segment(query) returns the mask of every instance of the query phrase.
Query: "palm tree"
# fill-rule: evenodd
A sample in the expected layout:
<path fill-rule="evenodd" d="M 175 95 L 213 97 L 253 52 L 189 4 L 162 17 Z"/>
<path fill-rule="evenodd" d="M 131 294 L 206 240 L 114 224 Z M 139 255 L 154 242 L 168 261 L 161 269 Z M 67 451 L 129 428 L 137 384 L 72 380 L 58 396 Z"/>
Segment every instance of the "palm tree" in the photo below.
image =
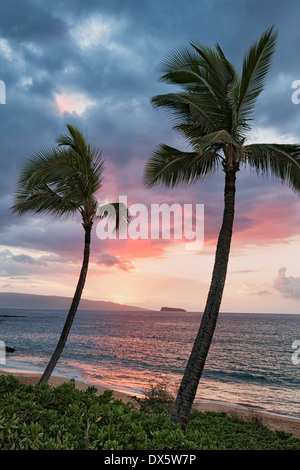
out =
<path fill-rule="evenodd" d="M 79 213 L 81 217 L 84 234 L 84 248 L 82 264 L 78 282 L 64 326 L 55 350 L 44 372 L 39 380 L 39 384 L 47 383 L 60 357 L 65 345 L 80 302 L 87 274 L 89 261 L 92 228 L 95 218 L 113 217 L 113 208 L 115 212 L 115 229 L 119 229 L 120 224 L 128 223 L 129 217 L 127 209 L 118 203 L 114 203 L 98 206 L 96 196 L 102 185 L 103 180 L 104 162 L 101 149 L 90 145 L 77 128 L 67 124 L 68 134 L 60 135 L 57 139 L 57 147 L 38 151 L 31 156 L 25 163 L 20 173 L 14 203 L 11 211 L 21 215 L 28 212 L 39 213 L 48 213 L 58 218 L 67 218 Z"/>
<path fill-rule="evenodd" d="M 155 108 L 163 108 L 170 112 L 174 120 L 174 128 L 181 133 L 190 146 L 189 151 L 182 151 L 163 144 L 158 146 L 146 163 L 144 178 L 146 187 L 162 184 L 171 187 L 178 185 L 189 185 L 215 173 L 220 168 L 225 172 L 224 206 L 223 219 L 218 238 L 210 288 L 199 328 L 178 392 L 170 419 L 185 429 L 212 340 L 218 317 L 227 271 L 235 209 L 236 177 L 242 165 L 255 170 L 259 175 L 272 175 L 298 192 L 300 188 L 300 146 L 281 144 L 246 144 L 246 135 L 249 130 L 256 101 L 263 89 L 266 75 L 269 70 L 277 39 L 277 33 L 272 26 L 249 49 L 245 55 L 241 75 L 226 58 L 219 44 L 213 49 L 192 41 L 189 48 L 176 50 L 163 61 L 160 67 L 162 74 L 160 80 L 181 87 L 179 92 L 159 95 L 152 98 L 152 103 Z"/>

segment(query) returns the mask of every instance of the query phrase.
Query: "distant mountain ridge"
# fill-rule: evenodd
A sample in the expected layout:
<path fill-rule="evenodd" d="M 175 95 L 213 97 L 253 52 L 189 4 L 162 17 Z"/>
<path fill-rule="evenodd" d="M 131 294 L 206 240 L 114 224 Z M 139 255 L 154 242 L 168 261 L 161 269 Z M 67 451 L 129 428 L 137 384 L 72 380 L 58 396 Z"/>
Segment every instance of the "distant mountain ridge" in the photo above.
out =
<path fill-rule="evenodd" d="M 0 292 L 0 307 L 7 308 L 34 308 L 57 309 L 69 309 L 72 299 L 67 297 L 57 296 L 38 295 L 34 294 L 12 293 Z M 78 310 L 114 310 L 140 311 L 147 311 L 148 309 L 106 301 L 94 301 L 85 299 L 81 299 Z"/>
<path fill-rule="evenodd" d="M 186 310 L 182 308 L 165 307 L 164 307 L 161 307 L 161 311 L 173 311 L 186 312 Z"/>

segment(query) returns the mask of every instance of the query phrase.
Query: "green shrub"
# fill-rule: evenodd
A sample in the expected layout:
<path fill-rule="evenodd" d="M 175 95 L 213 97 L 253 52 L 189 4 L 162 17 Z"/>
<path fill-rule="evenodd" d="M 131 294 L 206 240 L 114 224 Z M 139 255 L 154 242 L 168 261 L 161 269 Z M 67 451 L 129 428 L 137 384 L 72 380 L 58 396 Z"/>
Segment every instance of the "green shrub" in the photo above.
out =
<path fill-rule="evenodd" d="M 149 389 L 144 391 L 144 397 L 133 396 L 132 401 L 137 403 L 140 411 L 144 412 L 148 414 L 154 414 L 165 413 L 170 414 L 175 400 L 175 396 L 169 391 L 169 387 L 166 378 L 162 378 L 155 383 L 149 383 Z"/>
<path fill-rule="evenodd" d="M 251 421 L 245 422 L 229 417 L 224 413 L 207 413 L 193 412 L 188 427 L 184 433 L 177 425 L 171 423 L 169 415 L 164 412 L 154 414 L 153 410 L 149 413 L 134 408 L 133 404 L 114 399 L 112 391 L 105 391 L 101 396 L 96 396 L 96 388 L 90 387 L 85 391 L 76 390 L 74 380 L 53 389 L 47 385 L 37 386 L 30 386 L 22 384 L 13 376 L 0 376 L 0 450 L 168 450 L 217 450 L 234 449 L 238 450 L 251 449 L 291 449 L 300 450 L 300 441 L 289 434 L 272 431 Z"/>

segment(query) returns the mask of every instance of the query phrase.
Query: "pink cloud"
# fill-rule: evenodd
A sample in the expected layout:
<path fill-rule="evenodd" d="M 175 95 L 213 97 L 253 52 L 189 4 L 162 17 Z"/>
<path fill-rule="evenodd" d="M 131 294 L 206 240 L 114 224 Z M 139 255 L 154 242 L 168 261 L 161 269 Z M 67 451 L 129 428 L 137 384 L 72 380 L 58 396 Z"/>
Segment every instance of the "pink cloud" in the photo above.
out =
<path fill-rule="evenodd" d="M 237 227 L 235 239 L 237 244 L 252 244 L 261 245 L 282 242 L 298 234 L 299 234 L 300 221 L 299 202 L 297 208 L 296 201 L 291 200 L 291 204 L 287 204 L 279 201 L 269 202 L 255 206 L 247 215 L 248 224 L 244 227 Z"/>

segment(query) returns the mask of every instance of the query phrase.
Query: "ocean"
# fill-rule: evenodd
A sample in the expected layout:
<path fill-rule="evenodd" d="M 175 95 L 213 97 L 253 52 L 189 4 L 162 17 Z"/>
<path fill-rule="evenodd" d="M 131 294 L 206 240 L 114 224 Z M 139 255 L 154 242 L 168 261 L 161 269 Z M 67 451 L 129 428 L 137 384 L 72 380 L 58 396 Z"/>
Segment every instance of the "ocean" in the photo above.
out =
<path fill-rule="evenodd" d="M 176 393 L 179 384 L 200 323 L 201 314 L 188 312 L 126 311 L 88 311 L 78 310 L 66 346 L 54 373 L 63 376 L 135 395 L 142 394 L 153 384 L 163 381 L 168 382 L 171 392 Z M 260 407 L 265 410 L 300 417 L 300 364 L 293 343 L 300 340 L 299 315 L 285 314 L 270 314 L 220 313 L 219 319 L 203 375 L 200 381 L 196 398 L 226 403 Z M 67 312 L 62 310 L 0 308 L 0 338 L 7 346 L 15 348 L 15 353 L 6 353 L 6 364 L 0 366 L 4 370 L 43 371 L 57 343 Z"/>

